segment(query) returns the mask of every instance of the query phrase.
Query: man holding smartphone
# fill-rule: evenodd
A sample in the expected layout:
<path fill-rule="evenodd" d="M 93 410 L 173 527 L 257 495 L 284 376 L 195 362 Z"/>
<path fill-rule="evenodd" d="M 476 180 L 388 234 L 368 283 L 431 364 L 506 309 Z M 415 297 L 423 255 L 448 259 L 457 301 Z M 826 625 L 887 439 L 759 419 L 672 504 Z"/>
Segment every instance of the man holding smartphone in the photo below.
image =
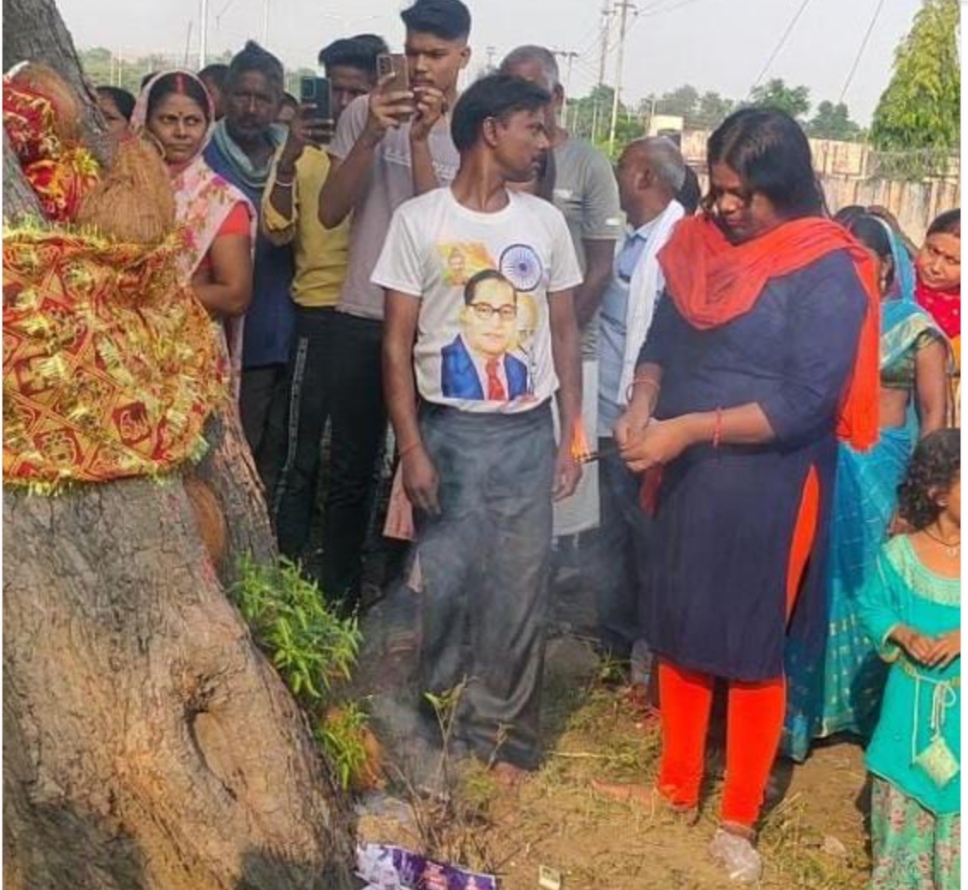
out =
<path fill-rule="evenodd" d="M 388 48 L 380 37 L 366 34 L 335 41 L 320 52 L 319 59 L 327 78 L 310 79 L 315 101 L 302 103 L 273 170 L 263 200 L 262 226 L 267 238 L 275 244 L 293 244 L 295 266 L 292 293 L 296 313 L 294 346 L 289 367 L 287 438 L 283 461 L 270 502 L 281 552 L 292 559 L 299 559 L 308 541 L 318 485 L 321 440 L 329 412 L 334 311 L 345 275 L 349 242 L 349 220 L 332 229 L 324 228 L 318 217 L 318 197 L 331 166 L 325 147 L 340 116 L 354 99 L 369 92 L 376 83 L 376 58 Z"/>
<path fill-rule="evenodd" d="M 469 60 L 470 13 L 460 0 L 419 0 L 400 14 L 406 28 L 405 46 L 409 78 L 408 88 L 399 89 L 398 77 L 388 73 L 368 97 L 354 100 L 340 120 L 329 150 L 331 167 L 319 199 L 319 218 L 326 227 L 338 227 L 352 212 L 348 267 L 334 319 L 330 413 L 331 423 L 331 479 L 326 508 L 323 584 L 328 596 L 352 604 L 358 602 L 363 550 L 373 496 L 375 468 L 386 435 L 386 413 L 381 384 L 381 345 L 384 311 L 383 290 L 369 281 L 395 209 L 407 199 L 452 182 L 460 160 L 451 137 L 447 111 L 456 103 L 458 76 Z"/>

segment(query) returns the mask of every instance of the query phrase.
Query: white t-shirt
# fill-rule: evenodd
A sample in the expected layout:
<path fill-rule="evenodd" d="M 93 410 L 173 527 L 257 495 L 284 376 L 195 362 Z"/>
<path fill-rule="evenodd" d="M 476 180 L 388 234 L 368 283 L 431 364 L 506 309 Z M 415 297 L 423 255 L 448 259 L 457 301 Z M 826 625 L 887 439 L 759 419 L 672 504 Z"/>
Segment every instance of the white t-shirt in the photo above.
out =
<path fill-rule="evenodd" d="M 564 215 L 551 204 L 528 194 L 510 193 L 508 206 L 495 213 L 479 213 L 460 205 L 448 186 L 403 203 L 396 211 L 372 277 L 373 284 L 421 298 L 414 363 L 418 392 L 426 401 L 482 413 L 515 413 L 530 410 L 551 398 L 558 386 L 552 355 L 547 294 L 570 289 L 582 283 L 582 276 Z"/>

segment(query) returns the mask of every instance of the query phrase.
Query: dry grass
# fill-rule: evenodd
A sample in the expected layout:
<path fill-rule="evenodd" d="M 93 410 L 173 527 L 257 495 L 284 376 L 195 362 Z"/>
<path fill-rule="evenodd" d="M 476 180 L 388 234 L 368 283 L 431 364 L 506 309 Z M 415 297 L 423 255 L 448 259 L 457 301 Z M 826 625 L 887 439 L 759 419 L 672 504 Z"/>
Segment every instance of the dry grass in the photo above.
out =
<path fill-rule="evenodd" d="M 595 668 L 569 657 L 569 669 L 548 672 L 543 715 L 549 749 L 543 768 L 513 794 L 497 787 L 481 765 L 468 765 L 456 771 L 449 805 L 431 837 L 393 835 L 393 826 L 362 821 L 361 833 L 367 840 L 404 843 L 434 850 L 454 862 L 500 875 L 504 890 L 529 890 L 537 886 L 538 865 L 549 865 L 562 873 L 566 890 L 719 890 L 724 886 L 723 876 L 708 862 L 705 850 L 715 828 L 719 789 L 714 781 L 704 804 L 700 825 L 690 828 L 666 812 L 604 798 L 591 788 L 592 779 L 649 783 L 654 777 L 659 751 L 658 727 L 637 727 L 622 692 L 600 686 Z M 827 794 L 842 811 L 834 819 L 815 801 L 817 795 L 793 792 L 767 816 L 759 841 L 767 866 L 761 887 L 771 890 L 860 890 L 866 883 L 869 866 L 862 833 L 852 823 L 853 775 L 840 793 Z M 832 856 L 822 849 L 823 838 L 834 823 L 847 851 L 847 858 Z"/>

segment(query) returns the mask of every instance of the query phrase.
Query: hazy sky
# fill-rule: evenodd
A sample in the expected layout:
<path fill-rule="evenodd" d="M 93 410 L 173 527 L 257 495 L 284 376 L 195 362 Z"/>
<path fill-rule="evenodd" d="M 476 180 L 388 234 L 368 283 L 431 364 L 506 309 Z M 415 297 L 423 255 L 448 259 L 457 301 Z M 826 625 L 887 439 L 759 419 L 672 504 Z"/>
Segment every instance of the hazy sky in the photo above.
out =
<path fill-rule="evenodd" d="M 746 95 L 804 1 L 804 11 L 764 77 L 782 76 L 788 83 L 809 85 L 814 105 L 825 98 L 837 102 L 879 0 L 638 0 L 638 17 L 631 17 L 626 47 L 623 98 L 634 101 L 651 92 L 661 93 L 687 83 L 737 99 Z M 570 93 L 582 96 L 597 79 L 602 0 L 467 0 L 474 20 L 471 41 L 478 65 L 486 60 L 488 46 L 493 48 L 497 59 L 519 43 L 536 43 L 581 54 L 573 63 Z M 190 23 L 192 54 L 197 53 L 202 0 L 56 0 L 79 48 L 106 45 L 128 58 L 151 51 L 184 54 Z M 269 46 L 289 67 L 314 66 L 317 51 L 331 39 L 361 31 L 382 33 L 395 50 L 404 36 L 397 11 L 410 3 L 394 0 L 270 0 Z M 889 79 L 895 46 L 909 28 L 922 0 L 887 0 L 882 8 L 845 99 L 854 118 L 865 125 Z M 262 38 L 265 0 L 209 0 L 208 52 L 239 48 L 247 37 Z M 613 83 L 616 53 L 608 58 L 606 82 Z"/>

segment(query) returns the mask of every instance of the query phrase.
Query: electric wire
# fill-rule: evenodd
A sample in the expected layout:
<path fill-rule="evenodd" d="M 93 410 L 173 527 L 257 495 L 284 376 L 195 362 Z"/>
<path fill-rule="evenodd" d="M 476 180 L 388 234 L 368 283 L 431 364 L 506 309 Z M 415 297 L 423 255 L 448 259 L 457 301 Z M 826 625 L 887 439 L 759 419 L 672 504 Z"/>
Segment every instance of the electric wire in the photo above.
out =
<path fill-rule="evenodd" d="M 802 0 L 801 5 L 783 33 L 780 39 L 750 89 L 750 93 L 758 86 L 785 44 L 803 13 L 812 0 Z"/>
<path fill-rule="evenodd" d="M 842 103 L 855 75 L 862 57 L 884 4 L 885 0 L 879 0 L 869 25 L 861 43 L 839 97 L 838 103 Z"/>

